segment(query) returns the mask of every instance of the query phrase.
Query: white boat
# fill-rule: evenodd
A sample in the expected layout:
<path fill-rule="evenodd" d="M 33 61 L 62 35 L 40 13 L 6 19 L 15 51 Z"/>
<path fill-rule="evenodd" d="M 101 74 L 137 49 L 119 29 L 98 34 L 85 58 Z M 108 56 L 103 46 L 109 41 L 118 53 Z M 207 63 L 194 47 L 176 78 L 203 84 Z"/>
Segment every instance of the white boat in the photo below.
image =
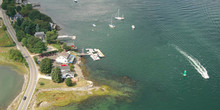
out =
<path fill-rule="evenodd" d="M 133 31 L 135 29 L 135 25 L 134 25 L 131 26 Z"/>
<path fill-rule="evenodd" d="M 94 51 L 97 52 L 98 56 L 101 57 L 105 57 L 105 56 L 101 51 L 100 49 L 96 49 L 95 47 Z"/>
<path fill-rule="evenodd" d="M 92 24 L 93 27 L 96 27 L 96 24 Z"/>
<path fill-rule="evenodd" d="M 99 56 L 98 58 L 98 54 L 93 54 L 89 56 L 95 61 L 98 60 L 100 60 Z"/>
<path fill-rule="evenodd" d="M 117 17 L 116 15 L 115 18 L 117 20 L 124 20 L 125 19 L 123 15 L 121 17 L 120 14 L 120 9 L 118 9 Z"/>
<path fill-rule="evenodd" d="M 112 17 L 111 19 L 111 24 L 109 24 L 110 29 L 111 28 L 115 28 L 115 26 L 116 25 L 112 24 Z"/>

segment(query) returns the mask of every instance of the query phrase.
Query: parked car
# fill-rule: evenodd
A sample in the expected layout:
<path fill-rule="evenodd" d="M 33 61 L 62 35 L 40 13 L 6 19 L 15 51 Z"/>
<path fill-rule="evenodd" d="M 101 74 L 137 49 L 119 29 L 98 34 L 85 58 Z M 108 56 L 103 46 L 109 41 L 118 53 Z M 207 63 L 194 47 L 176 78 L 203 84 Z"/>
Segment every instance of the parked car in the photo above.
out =
<path fill-rule="evenodd" d="M 24 95 L 23 100 L 26 100 L 27 97 L 25 96 Z"/>

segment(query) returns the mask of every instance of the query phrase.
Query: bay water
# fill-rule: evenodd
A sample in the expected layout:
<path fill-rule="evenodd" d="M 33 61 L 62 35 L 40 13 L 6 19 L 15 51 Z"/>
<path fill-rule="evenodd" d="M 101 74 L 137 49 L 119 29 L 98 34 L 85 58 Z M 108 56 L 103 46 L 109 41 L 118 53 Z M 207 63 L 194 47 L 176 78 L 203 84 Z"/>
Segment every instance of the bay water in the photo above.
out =
<path fill-rule="evenodd" d="M 126 86 L 120 83 L 117 79 L 124 76 L 129 76 L 131 79 L 136 81 L 135 87 L 131 87 L 133 91 L 132 101 L 119 101 L 113 97 L 107 96 L 92 98 L 80 104 L 72 104 L 65 107 L 57 108 L 67 110 L 77 109 L 90 110 L 208 110 L 220 110 L 220 30 L 220 0 L 78 0 L 78 4 L 72 0 L 32 0 L 32 1 L 41 3 L 40 10 L 51 17 L 62 29 L 59 33 L 62 34 L 77 35 L 77 41 L 69 41 L 69 43 L 74 42 L 79 49 L 86 48 L 98 48 L 107 56 L 99 61 L 92 61 L 90 57 L 87 57 L 87 66 L 90 72 L 90 78 L 98 82 L 111 85 L 115 88 L 122 88 Z M 114 16 L 120 8 L 120 13 L 124 15 L 125 20 L 121 21 L 114 20 Z M 108 26 L 111 21 L 111 17 L 116 28 L 111 30 Z M 210 77 L 207 79 L 201 76 L 206 73 Z M 182 76 L 185 69 L 187 72 L 187 77 Z M 132 30 L 130 25 L 135 25 L 136 29 Z M 94 28 L 92 24 L 98 25 Z"/>
<path fill-rule="evenodd" d="M 21 91 L 24 79 L 22 75 L 20 75 L 11 67 L 4 66 L 0 66 L 0 110 L 6 110 L 7 107 L 14 99 L 19 93 Z"/>

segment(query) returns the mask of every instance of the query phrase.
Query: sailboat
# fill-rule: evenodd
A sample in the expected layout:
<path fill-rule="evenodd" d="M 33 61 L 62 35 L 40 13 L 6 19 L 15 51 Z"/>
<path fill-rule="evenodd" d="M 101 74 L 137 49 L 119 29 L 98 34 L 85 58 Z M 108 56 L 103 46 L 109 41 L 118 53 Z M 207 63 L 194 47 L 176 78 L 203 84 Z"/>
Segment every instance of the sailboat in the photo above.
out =
<path fill-rule="evenodd" d="M 115 26 L 116 25 L 112 24 L 112 16 L 111 18 L 111 24 L 109 24 L 110 29 L 111 28 L 115 28 Z"/>
<path fill-rule="evenodd" d="M 120 9 L 118 9 L 117 17 L 116 15 L 115 18 L 117 20 L 124 20 L 125 19 L 123 15 L 120 17 Z"/>

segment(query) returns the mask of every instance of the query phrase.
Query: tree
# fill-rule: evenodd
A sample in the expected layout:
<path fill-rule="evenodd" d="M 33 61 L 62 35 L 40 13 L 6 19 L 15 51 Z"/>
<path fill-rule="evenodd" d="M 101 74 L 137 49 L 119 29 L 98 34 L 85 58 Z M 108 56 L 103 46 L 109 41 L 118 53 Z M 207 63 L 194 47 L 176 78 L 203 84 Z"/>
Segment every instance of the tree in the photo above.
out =
<path fill-rule="evenodd" d="M 36 20 L 35 18 L 34 23 L 39 25 L 40 31 L 46 32 L 51 30 L 51 26 L 50 26 L 49 22 L 37 19 Z"/>
<path fill-rule="evenodd" d="M 15 9 L 17 8 L 13 6 L 9 6 L 8 5 L 6 14 L 9 16 L 15 17 L 14 16 L 16 13 Z"/>
<path fill-rule="evenodd" d="M 25 37 L 25 33 L 21 30 L 17 30 L 16 33 L 17 38 L 19 42 Z"/>
<path fill-rule="evenodd" d="M 20 27 L 21 27 L 21 31 L 22 30 L 26 33 L 32 35 L 34 35 L 35 31 L 36 32 L 35 28 L 36 30 L 36 25 L 34 24 L 35 23 L 30 20 L 24 20 L 24 22 L 22 23 Z"/>
<path fill-rule="evenodd" d="M 74 65 L 71 64 L 70 67 L 70 71 L 74 71 Z"/>
<path fill-rule="evenodd" d="M 41 13 L 37 10 L 31 10 L 29 14 L 28 13 L 28 17 L 32 20 L 39 19 L 41 19 Z"/>
<path fill-rule="evenodd" d="M 21 41 L 24 46 L 27 46 L 27 38 L 22 38 L 22 40 Z"/>
<path fill-rule="evenodd" d="M 30 52 L 37 53 L 41 53 L 47 49 L 45 45 L 41 39 L 40 41 L 40 39 L 35 37 L 28 34 L 26 35 L 27 37 L 27 45 L 26 46 Z"/>
<path fill-rule="evenodd" d="M 52 78 L 53 82 L 58 83 L 64 82 L 63 81 L 63 80 L 61 76 L 62 76 L 61 71 L 59 67 L 57 67 L 53 69 L 51 73 Z"/>
<path fill-rule="evenodd" d="M 22 18 L 18 18 L 15 24 L 18 26 L 22 26 L 20 25 L 22 24 L 24 20 Z"/>
<path fill-rule="evenodd" d="M 4 1 L 1 6 L 2 9 L 6 10 L 7 9 L 7 5 Z"/>
<path fill-rule="evenodd" d="M 53 30 L 51 31 L 46 32 L 46 39 L 47 43 L 50 43 L 48 44 L 55 42 L 56 38 L 57 40 L 58 34 L 56 30 Z"/>
<path fill-rule="evenodd" d="M 23 57 L 20 51 L 19 50 L 11 49 L 9 51 L 9 59 L 11 59 L 18 62 L 22 62 L 23 61 Z"/>
<path fill-rule="evenodd" d="M 2 26 L 2 27 L 5 32 L 7 29 L 5 25 Z"/>
<path fill-rule="evenodd" d="M 22 6 L 17 6 L 16 9 L 17 12 L 20 12 L 22 8 L 20 7 Z"/>
<path fill-rule="evenodd" d="M 67 86 L 73 86 L 73 84 L 71 78 L 67 78 L 66 80 L 65 78 L 65 82 Z"/>
<path fill-rule="evenodd" d="M 63 44 L 63 49 L 67 50 L 66 51 L 71 49 L 71 47 L 69 45 L 68 47 L 66 43 Z"/>
<path fill-rule="evenodd" d="M 36 27 L 36 32 L 39 32 L 40 30 L 39 24 L 37 24 Z"/>
<path fill-rule="evenodd" d="M 51 59 L 47 58 L 44 58 L 40 63 L 40 70 L 42 73 L 46 73 L 47 74 L 51 73 L 52 67 L 52 63 Z"/>

